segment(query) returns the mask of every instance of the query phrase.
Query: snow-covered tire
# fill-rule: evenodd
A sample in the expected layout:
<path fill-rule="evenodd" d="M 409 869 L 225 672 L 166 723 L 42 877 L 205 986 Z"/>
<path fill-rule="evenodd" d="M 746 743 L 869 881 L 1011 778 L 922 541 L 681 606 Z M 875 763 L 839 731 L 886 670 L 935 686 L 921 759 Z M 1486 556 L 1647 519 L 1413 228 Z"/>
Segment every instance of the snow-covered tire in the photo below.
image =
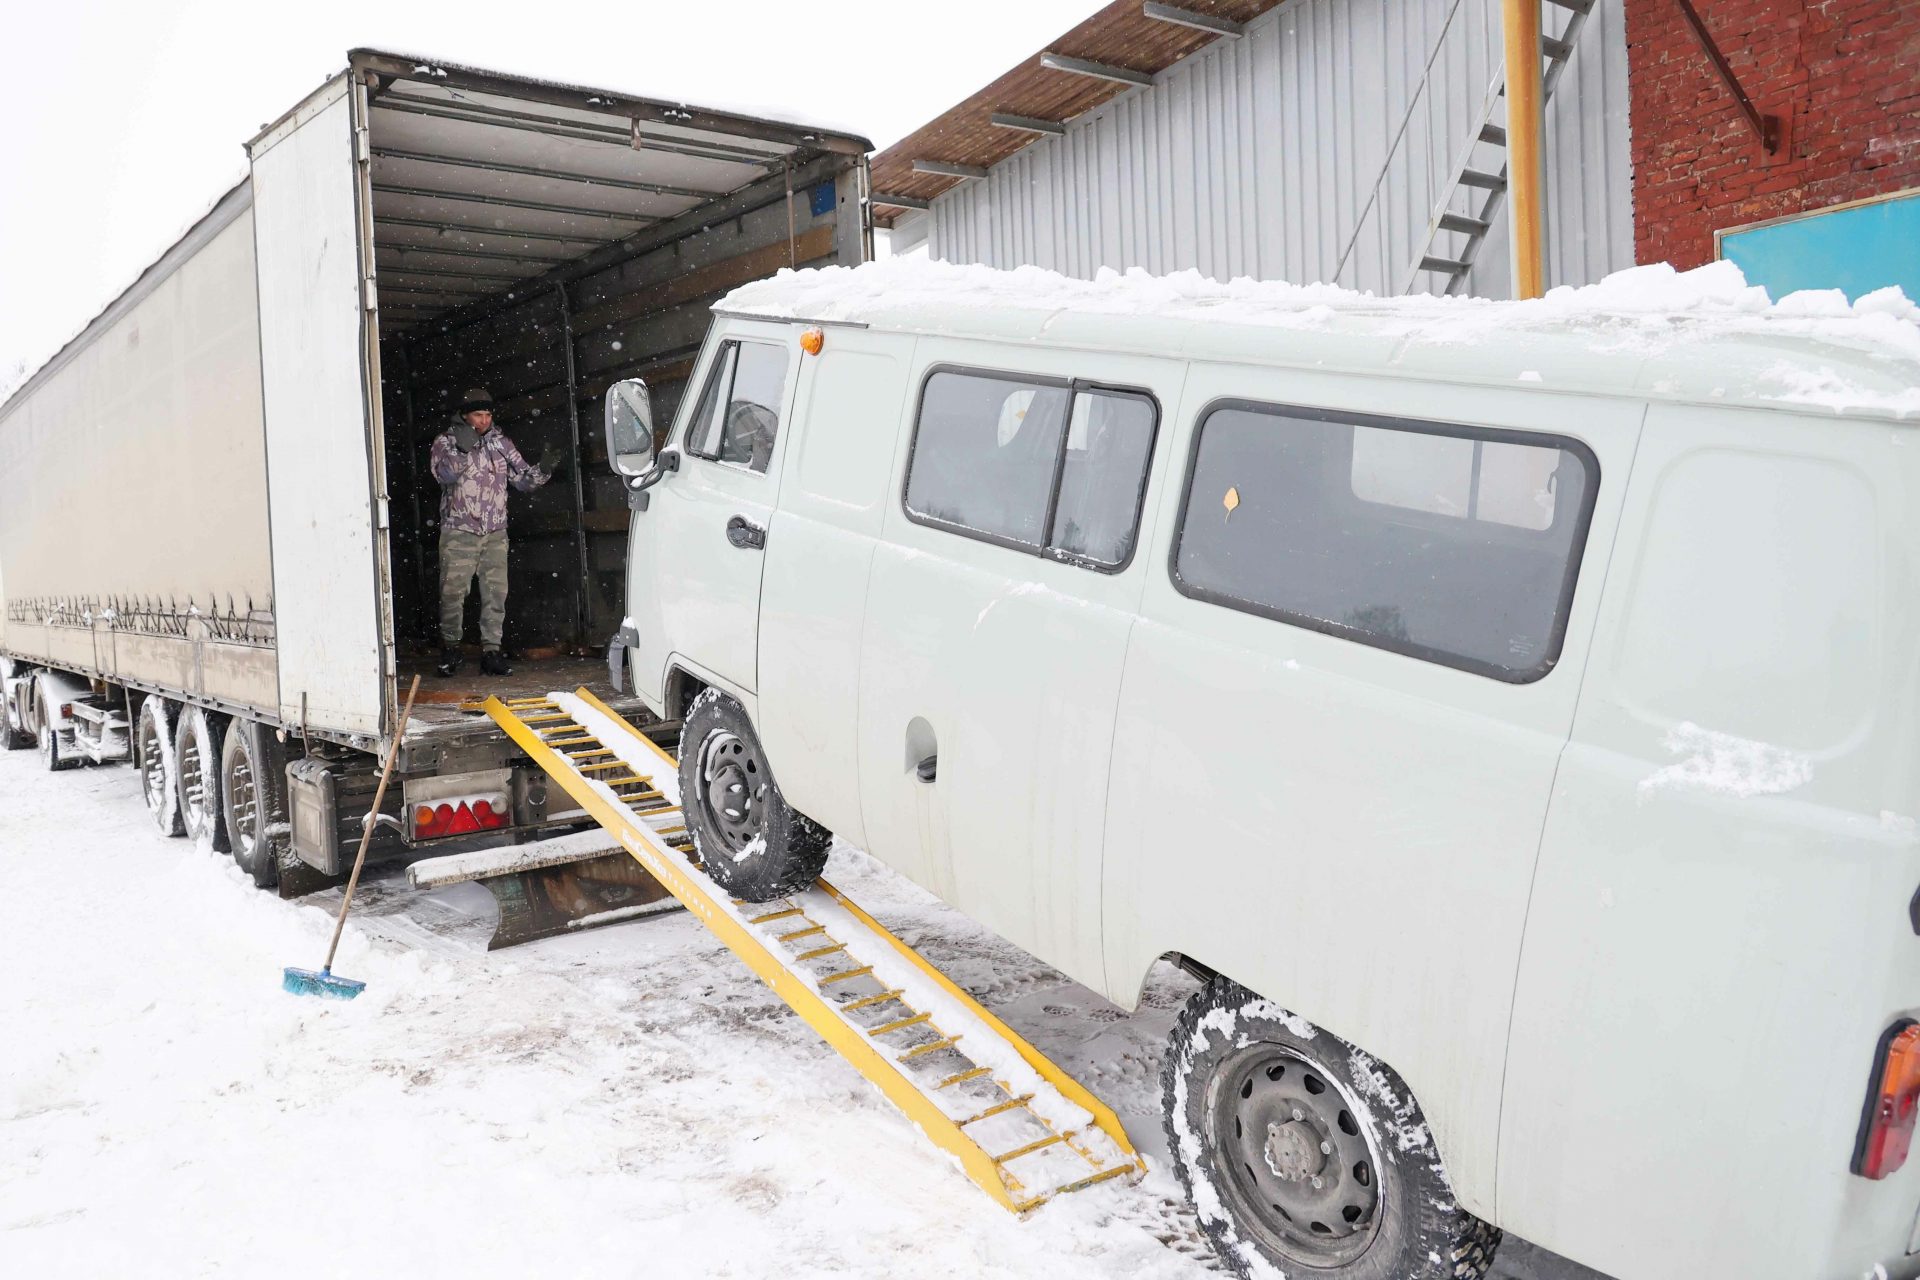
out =
<path fill-rule="evenodd" d="M 38 699 L 38 722 L 36 740 L 42 759 L 49 771 L 59 772 L 69 769 L 81 762 L 78 756 L 63 752 L 59 732 L 55 726 L 55 717 L 45 689 L 40 688 L 35 691 Z"/>
<path fill-rule="evenodd" d="M 187 835 L 223 853 L 228 848 L 220 794 L 220 759 L 228 717 L 197 706 L 185 708 L 179 718 L 175 739 L 175 763 L 179 804 Z"/>
<path fill-rule="evenodd" d="M 683 811 L 703 868 L 714 882 L 735 897 L 750 902 L 768 902 L 812 885 L 824 869 L 832 837 L 829 831 L 791 808 L 781 795 L 745 710 L 732 698 L 712 688 L 702 691 L 688 707 L 680 741 L 679 776 Z"/>
<path fill-rule="evenodd" d="M 1162 1072 L 1164 1116 L 1175 1169 L 1218 1256 L 1241 1276 L 1311 1276 L 1316 1280 L 1478 1280 L 1490 1266 L 1501 1233 L 1457 1205 L 1418 1105 L 1402 1080 L 1385 1064 L 1229 980 L 1216 979 L 1190 999 L 1176 1024 Z"/>
<path fill-rule="evenodd" d="M 235 719 L 228 726 L 222 750 L 220 773 L 223 823 L 234 862 L 261 888 L 271 888 L 277 883 L 280 853 L 291 837 L 287 813 L 285 759 L 271 730 L 253 720 Z"/>
<path fill-rule="evenodd" d="M 21 709 L 16 705 L 15 694 L 25 697 L 30 686 L 28 678 L 20 673 L 15 660 L 0 656 L 0 748 L 9 751 L 30 749 L 36 745 L 36 737 L 22 721 Z"/>
<path fill-rule="evenodd" d="M 36 746 L 36 736 L 20 724 L 18 711 L 11 697 L 0 691 L 0 746 L 9 751 L 25 750 Z"/>
<path fill-rule="evenodd" d="M 178 779 L 174 763 L 174 736 L 178 714 L 177 705 L 156 694 L 143 699 L 136 717 L 134 748 L 134 761 L 141 778 L 143 797 L 162 834 L 172 838 L 186 833 L 179 800 Z"/>

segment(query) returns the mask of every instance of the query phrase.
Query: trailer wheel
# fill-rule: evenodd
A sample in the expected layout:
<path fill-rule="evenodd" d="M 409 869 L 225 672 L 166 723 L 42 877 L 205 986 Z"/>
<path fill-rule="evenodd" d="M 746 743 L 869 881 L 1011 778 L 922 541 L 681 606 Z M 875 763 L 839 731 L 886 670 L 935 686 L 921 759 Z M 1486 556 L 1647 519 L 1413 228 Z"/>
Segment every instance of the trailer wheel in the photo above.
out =
<path fill-rule="evenodd" d="M 680 739 L 679 776 L 682 805 L 700 862 L 710 879 L 732 895 L 749 902 L 767 902 L 811 885 L 824 869 L 832 837 L 826 829 L 791 808 L 781 795 L 744 708 L 721 691 L 710 688 L 701 692 L 689 706 Z"/>
<path fill-rule="evenodd" d="M 156 694 L 142 700 L 136 719 L 134 761 L 140 775 L 145 802 L 163 834 L 170 838 L 186 834 L 179 799 L 178 779 L 174 759 L 173 739 L 178 713 L 176 705 Z"/>
<path fill-rule="evenodd" d="M 37 689 L 38 707 L 36 741 L 48 770 L 56 772 L 71 768 L 79 762 L 78 757 L 63 754 L 53 712 L 44 689 Z"/>
<path fill-rule="evenodd" d="M 10 693 L 0 688 L 0 744 L 8 751 L 29 749 L 36 745 L 36 736 L 21 724 L 19 711 Z"/>
<path fill-rule="evenodd" d="M 278 881 L 279 856 L 290 835 L 287 814 L 285 760 L 271 731 L 257 721 L 237 719 L 229 723 L 222 751 L 220 773 L 223 823 L 234 860 L 260 888 L 272 888 Z"/>
<path fill-rule="evenodd" d="M 1166 1129 L 1175 1169 L 1217 1255 L 1243 1277 L 1272 1270 L 1324 1280 L 1478 1280 L 1490 1266 L 1501 1232 L 1457 1206 L 1417 1101 L 1388 1066 L 1231 981 L 1217 978 L 1190 999 L 1175 1027 L 1161 1076 Z"/>
<path fill-rule="evenodd" d="M 227 717 L 200 707 L 188 707 L 180 715 L 175 741 L 175 759 L 180 807 L 187 834 L 197 841 L 206 841 L 216 851 L 227 851 L 227 836 L 222 816 L 219 761 L 227 723 Z"/>

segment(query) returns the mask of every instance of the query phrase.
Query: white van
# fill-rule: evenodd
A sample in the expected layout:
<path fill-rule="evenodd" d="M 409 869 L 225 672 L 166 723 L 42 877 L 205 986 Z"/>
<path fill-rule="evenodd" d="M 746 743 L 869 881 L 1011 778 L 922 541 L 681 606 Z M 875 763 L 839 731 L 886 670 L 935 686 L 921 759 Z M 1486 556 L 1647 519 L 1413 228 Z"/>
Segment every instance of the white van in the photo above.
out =
<path fill-rule="evenodd" d="M 684 402 L 656 457 L 641 385 L 609 395 L 609 451 L 634 493 L 629 619 L 613 659 L 660 715 L 683 718 L 682 789 L 705 866 L 739 897 L 764 900 L 813 878 L 834 832 L 1114 1001 L 1131 1008 L 1151 965 L 1170 957 L 1208 980 L 1180 1020 L 1163 1072 L 1174 1162 L 1221 1257 L 1245 1274 L 1380 1280 L 1481 1275 L 1503 1230 L 1620 1278 L 1920 1276 L 1920 1168 L 1903 1168 L 1920 1078 L 1920 311 L 1896 295 L 1804 297 L 1765 311 L 1725 271 L 1642 270 L 1536 303 L 1366 299 L 1325 289 L 886 263 L 779 276 L 723 300 Z"/>

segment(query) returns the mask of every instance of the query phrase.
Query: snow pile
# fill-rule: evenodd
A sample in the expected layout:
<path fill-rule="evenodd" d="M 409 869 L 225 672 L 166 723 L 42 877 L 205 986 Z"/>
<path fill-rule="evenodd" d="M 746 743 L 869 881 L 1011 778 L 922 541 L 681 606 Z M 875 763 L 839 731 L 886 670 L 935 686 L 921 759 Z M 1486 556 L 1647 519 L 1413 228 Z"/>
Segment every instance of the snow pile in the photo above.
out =
<path fill-rule="evenodd" d="M 1639 782 L 1641 796 L 1665 788 L 1704 791 L 1744 798 L 1789 792 L 1812 780 L 1812 759 L 1803 753 L 1682 722 L 1668 733 L 1663 743 L 1668 751 L 1682 758 Z"/>
<path fill-rule="evenodd" d="M 487 954 L 494 903 L 476 884 L 417 894 L 389 869 L 363 880 L 335 970 L 371 983 L 355 1002 L 297 999 L 279 990 L 283 965 L 316 965 L 325 952 L 337 893 L 292 903 L 255 890 L 228 858 L 158 834 L 128 767 L 47 774 L 30 752 L 0 754 L 0 886 L 26 909 L 0 935 L 0 1024 L 8 1028 L 0 1073 L 0 1248 L 8 1274 L 50 1278 L 116 1275 L 573 1277 L 929 1274 L 1197 1280 L 1205 1271 L 1155 1238 L 1171 1224 L 1157 1197 L 1179 1194 L 1163 1174 L 1138 1187 L 1083 1191 L 1020 1222 L 967 1181 L 879 1094 L 687 913 Z M 1094 1089 L 1151 1145 L 1158 1128 L 1157 1063 L 1173 1007 L 1191 986 L 1175 974 L 1155 984 L 1152 1006 L 1131 1020 L 850 850 L 838 849 L 829 872 Z"/>
<path fill-rule="evenodd" d="M 1598 350 L 1648 356 L 1672 351 L 1675 344 L 1745 335 L 1833 343 L 1851 352 L 1911 366 L 1920 384 L 1920 307 L 1890 286 L 1849 303 L 1838 290 L 1801 292 L 1773 302 L 1763 287 L 1748 284 L 1737 265 L 1724 261 L 1684 272 L 1660 263 L 1619 271 L 1590 286 L 1556 288 L 1540 299 L 1516 302 L 1422 295 L 1386 298 L 1327 284 L 1302 285 L 1238 278 L 1223 284 L 1191 270 L 1156 277 L 1137 267 L 1123 273 L 1104 267 L 1089 281 L 1030 266 L 1007 270 L 913 258 L 896 258 L 857 266 L 792 270 L 737 288 L 716 305 L 718 310 L 787 319 L 853 321 L 915 309 L 949 312 L 983 309 L 1144 317 L 1306 330 L 1332 330 L 1346 318 L 1366 317 L 1370 332 L 1418 343 L 1465 345 L 1502 335 L 1583 328 Z M 1838 374 L 1787 361 L 1758 390 L 1770 399 L 1827 408 L 1867 408 L 1920 417 L 1920 385 L 1889 393 L 1848 385 Z"/>

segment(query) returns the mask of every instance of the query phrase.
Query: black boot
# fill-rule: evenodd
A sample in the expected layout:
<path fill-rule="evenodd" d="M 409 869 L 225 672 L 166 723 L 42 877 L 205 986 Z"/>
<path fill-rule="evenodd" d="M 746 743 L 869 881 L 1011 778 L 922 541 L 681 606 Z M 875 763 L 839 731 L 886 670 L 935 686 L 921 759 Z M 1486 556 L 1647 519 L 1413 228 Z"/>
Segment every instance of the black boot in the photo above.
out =
<path fill-rule="evenodd" d="M 457 646 L 444 646 L 439 662 L 436 667 L 437 674 L 442 677 L 450 677 L 457 673 L 461 666 L 462 658 Z"/>
<path fill-rule="evenodd" d="M 484 651 L 480 661 L 480 669 L 483 674 L 493 676 L 511 676 L 512 669 L 498 649 Z"/>

